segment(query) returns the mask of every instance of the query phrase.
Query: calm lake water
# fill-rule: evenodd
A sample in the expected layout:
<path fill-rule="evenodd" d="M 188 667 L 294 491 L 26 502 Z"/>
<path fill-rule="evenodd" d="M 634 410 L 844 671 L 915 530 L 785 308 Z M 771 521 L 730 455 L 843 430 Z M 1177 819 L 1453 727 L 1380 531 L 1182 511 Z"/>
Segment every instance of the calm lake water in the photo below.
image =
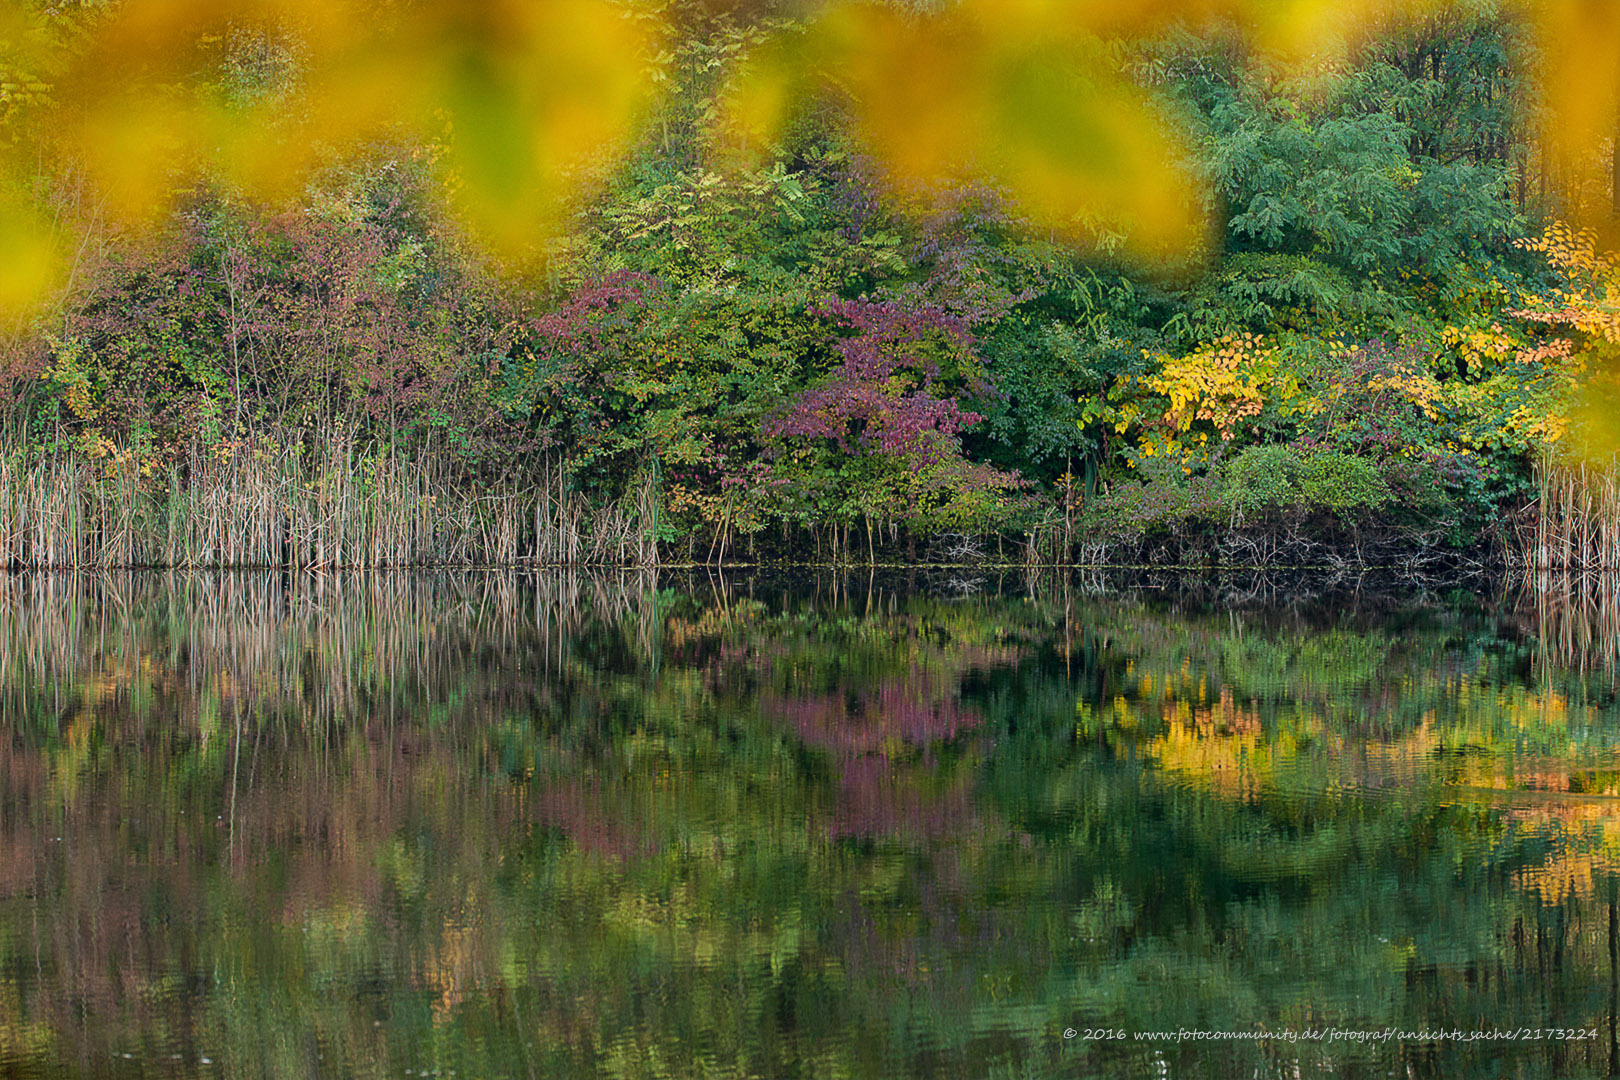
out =
<path fill-rule="evenodd" d="M 1051 581 L 935 576 L 839 578 L 807 572 L 753 577 L 281 576 L 0 578 L 0 1069 L 9 1077 L 1300 1077 L 1585 1077 L 1615 1070 L 1620 862 L 1620 711 L 1613 665 L 1614 598 L 1281 581 Z"/>

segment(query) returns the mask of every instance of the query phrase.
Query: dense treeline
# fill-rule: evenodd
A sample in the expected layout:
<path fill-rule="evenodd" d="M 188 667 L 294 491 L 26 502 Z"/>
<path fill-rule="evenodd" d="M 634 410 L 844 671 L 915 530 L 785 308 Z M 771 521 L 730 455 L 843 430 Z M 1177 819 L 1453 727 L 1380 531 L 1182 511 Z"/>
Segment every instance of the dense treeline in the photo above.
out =
<path fill-rule="evenodd" d="M 1212 252 L 1171 262 L 1131 254 L 1120 224 L 1100 216 L 1069 236 L 1034 227 L 993 184 L 895 185 L 863 147 L 837 94 L 807 96 L 768 154 L 732 143 L 719 96 L 723 75 L 764 33 L 793 34 L 781 13 L 688 11 L 657 71 L 667 90 L 629 157 L 604 171 L 561 241 L 516 268 L 477 256 L 429 183 L 434 149 L 403 138 L 333 167 L 277 212 L 249 207 L 223 183 L 196 187 L 163 227 L 85 247 L 72 304 L 11 342 L 0 480 L 0 558 L 11 563 L 394 563 L 497 560 L 634 561 L 799 556 L 834 558 L 1206 559 L 1259 562 L 1529 553 L 1557 561 L 1589 557 L 1549 540 L 1538 486 L 1565 482 L 1551 456 L 1580 424 L 1573 389 L 1605 340 L 1601 297 L 1614 271 L 1579 234 L 1542 228 L 1596 193 L 1573 189 L 1528 132 L 1537 101 L 1529 33 L 1512 10 L 1478 2 L 1358 42 L 1336 63 L 1280 65 L 1220 34 L 1177 32 L 1115 48 L 1113 60 L 1175 120 L 1207 192 Z M 223 93 L 273 98 L 286 62 L 254 38 L 228 48 L 218 74 Z M 1564 501 L 1574 514 L 1593 506 L 1588 484 Z"/>

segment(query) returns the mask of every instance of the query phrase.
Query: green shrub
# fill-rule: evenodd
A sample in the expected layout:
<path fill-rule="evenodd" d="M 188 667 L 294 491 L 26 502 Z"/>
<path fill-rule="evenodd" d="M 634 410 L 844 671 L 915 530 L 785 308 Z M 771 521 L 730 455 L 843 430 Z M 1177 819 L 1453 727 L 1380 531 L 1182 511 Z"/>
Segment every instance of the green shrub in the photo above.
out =
<path fill-rule="evenodd" d="M 1081 530 L 1095 535 L 1122 537 L 1180 531 L 1187 526 L 1221 522 L 1226 516 L 1224 491 L 1218 477 L 1198 476 L 1175 482 L 1168 481 L 1146 482 L 1124 479 L 1112 485 L 1110 490 L 1087 503 L 1080 518 Z"/>
<path fill-rule="evenodd" d="M 1334 451 L 1318 451 L 1304 458 L 1299 474 L 1299 497 L 1306 508 L 1323 508 L 1342 513 L 1351 510 L 1376 507 L 1389 500 L 1390 494 L 1388 486 L 1375 464 L 1363 458 Z"/>
<path fill-rule="evenodd" d="M 1266 445 L 1245 449 L 1229 462 L 1226 468 L 1226 491 L 1229 504 L 1239 511 L 1258 510 L 1267 507 L 1289 507 L 1299 502 L 1301 494 L 1300 480 L 1304 465 L 1301 453 L 1290 445 Z"/>
<path fill-rule="evenodd" d="M 1338 513 L 1379 506 L 1390 499 L 1390 489 L 1373 462 L 1355 455 L 1329 450 L 1310 450 L 1286 444 L 1250 447 L 1233 458 L 1226 468 L 1226 489 L 1228 504 L 1237 511 L 1253 511 L 1269 508 L 1299 511 L 1328 510 Z"/>

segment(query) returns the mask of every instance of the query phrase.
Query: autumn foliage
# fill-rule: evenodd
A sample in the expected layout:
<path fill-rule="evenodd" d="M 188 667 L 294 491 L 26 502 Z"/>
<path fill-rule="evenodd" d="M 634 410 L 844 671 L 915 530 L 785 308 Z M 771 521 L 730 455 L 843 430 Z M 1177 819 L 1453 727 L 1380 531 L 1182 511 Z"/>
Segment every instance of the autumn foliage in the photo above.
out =
<path fill-rule="evenodd" d="M 1574 25 L 1495 6 L 1095 5 L 711 4 L 592 0 L 550 4 L 129 3 L 10 12 L 0 302 L 13 316 L 5 343 L 0 529 L 12 561 L 112 561 L 227 549 L 187 540 L 191 514 L 211 514 L 208 535 L 256 535 L 253 559 L 276 561 L 499 559 L 972 558 L 1238 557 L 1220 539 L 1317 558 L 1400 550 L 1515 558 L 1537 506 L 1538 461 L 1605 439 L 1615 277 L 1582 163 L 1564 137 L 1590 120 L 1541 66 Z M 66 484 L 60 535 L 30 532 L 39 493 Z M 250 515 L 228 495 L 252 468 L 264 495 Z"/>

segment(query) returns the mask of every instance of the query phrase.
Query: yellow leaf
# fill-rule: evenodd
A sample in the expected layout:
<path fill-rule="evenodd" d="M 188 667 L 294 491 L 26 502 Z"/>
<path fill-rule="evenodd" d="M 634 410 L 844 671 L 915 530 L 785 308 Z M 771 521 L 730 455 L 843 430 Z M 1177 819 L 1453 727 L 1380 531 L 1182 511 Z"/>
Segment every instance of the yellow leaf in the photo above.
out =
<path fill-rule="evenodd" d="M 0 195 L 0 315 L 12 316 L 26 313 L 47 299 L 60 283 L 63 258 L 56 235 L 48 223 L 21 197 Z"/>
<path fill-rule="evenodd" d="M 733 98 L 732 114 L 758 138 L 768 138 L 783 121 L 794 99 L 816 86 L 838 89 L 850 98 L 870 147 L 901 189 L 955 182 L 976 174 L 1003 184 L 1038 223 L 1074 236 L 1121 234 L 1138 249 L 1187 251 L 1202 241 L 1194 181 L 1179 163 L 1186 158 L 1142 93 L 1112 70 L 1094 41 L 1030 32 L 1048 14 L 1062 23 L 1057 7 L 1025 5 L 1025 19 L 1002 19 L 994 5 L 972 4 L 924 19 L 887 5 L 848 3 L 831 6 L 791 48 L 758 52 Z"/>

